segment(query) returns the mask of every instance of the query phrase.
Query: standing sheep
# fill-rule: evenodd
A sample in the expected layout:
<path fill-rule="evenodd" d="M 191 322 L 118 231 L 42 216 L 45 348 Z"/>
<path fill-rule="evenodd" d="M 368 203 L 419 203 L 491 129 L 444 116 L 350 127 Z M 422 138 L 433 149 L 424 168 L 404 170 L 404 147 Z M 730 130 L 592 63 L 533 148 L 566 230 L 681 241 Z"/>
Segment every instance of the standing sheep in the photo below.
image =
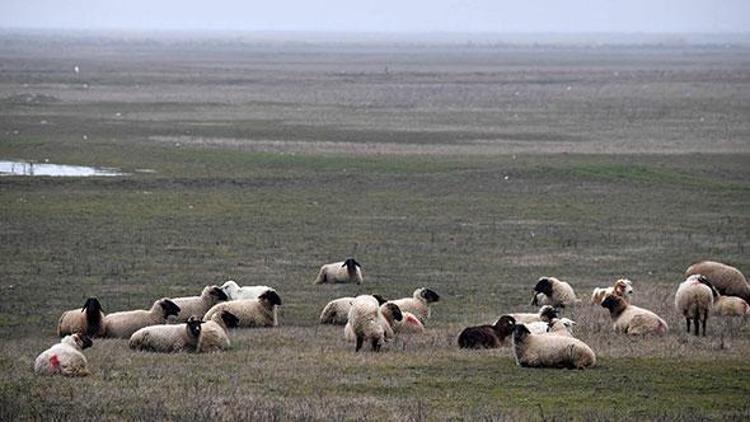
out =
<path fill-rule="evenodd" d="M 549 305 L 557 308 L 561 308 L 575 304 L 578 300 L 572 287 L 566 282 L 561 281 L 554 277 L 541 277 L 537 282 L 533 291 L 534 295 L 531 304 L 535 306 L 544 305 Z"/>
<path fill-rule="evenodd" d="M 195 317 L 190 317 L 186 323 L 182 324 L 166 324 L 154 325 L 142 328 L 138 330 L 130 337 L 129 344 L 130 349 L 166 353 L 177 353 L 185 351 L 194 351 L 198 342 L 198 338 L 201 332 L 201 327 L 202 321 Z"/>
<path fill-rule="evenodd" d="M 202 291 L 200 296 L 180 297 L 171 299 L 180 309 L 179 314 L 174 317 L 169 318 L 169 322 L 186 322 L 190 317 L 194 316 L 200 319 L 204 316 L 207 311 L 216 304 L 230 299 L 225 292 L 219 287 L 215 285 L 207 285 Z"/>
<path fill-rule="evenodd" d="M 105 332 L 105 336 L 112 338 L 130 338 L 134 332 L 144 327 L 166 323 L 169 316 L 178 315 L 181 309 L 168 298 L 163 298 L 155 301 L 150 310 L 137 310 L 118 312 L 109 314 L 104 318 Z"/>
<path fill-rule="evenodd" d="M 356 342 L 355 351 L 360 351 L 365 340 L 371 343 L 373 351 L 379 351 L 386 337 L 386 331 L 382 322 L 383 317 L 377 299 L 370 295 L 361 295 L 356 297 L 349 312 L 347 325 L 344 330 L 345 338 L 351 339 L 353 336 Z M 395 309 L 399 308 L 396 304 Z M 388 302 L 382 306 L 388 305 Z"/>
<path fill-rule="evenodd" d="M 484 325 L 468 327 L 461 332 L 458 338 L 458 342 L 459 348 L 470 349 L 485 349 L 498 348 L 504 345 L 505 339 L 512 334 L 515 323 L 515 319 L 508 315 L 503 315 L 496 321 L 494 325 Z"/>
<path fill-rule="evenodd" d="M 666 335 L 668 327 L 665 321 L 653 312 L 636 306 L 627 304 L 623 298 L 612 294 L 606 296 L 601 305 L 610 311 L 610 315 L 613 322 L 613 328 L 615 332 L 633 335 L 644 335 L 649 334 Z"/>
<path fill-rule="evenodd" d="M 415 315 L 423 323 L 431 316 L 430 304 L 440 301 L 440 296 L 434 291 L 428 288 L 417 288 L 414 292 L 412 297 L 393 300 L 389 302 L 396 304 L 403 312 L 409 312 Z"/>
<path fill-rule="evenodd" d="M 514 313 L 509 315 L 514 318 L 516 324 L 520 324 L 522 323 L 526 324 L 535 322 L 540 321 L 548 323 L 559 316 L 556 309 L 549 305 L 544 305 L 539 309 L 538 313 Z"/>
<path fill-rule="evenodd" d="M 92 340 L 84 334 L 80 333 L 70 335 L 66 336 L 58 343 L 43 352 L 35 359 L 34 366 L 35 373 L 43 375 L 49 375 L 60 374 L 66 376 L 85 376 L 89 375 L 86 358 L 81 351 L 93 345 Z"/>
<path fill-rule="evenodd" d="M 703 336 L 706 336 L 706 325 L 709 312 L 712 308 L 714 299 L 718 294 L 710 282 L 703 275 L 691 275 L 683 282 L 679 286 L 675 296 L 675 308 L 685 317 L 687 326 L 687 332 L 690 333 L 690 321 L 693 320 L 694 324 L 694 335 L 699 336 L 699 322 L 702 321 L 703 331 Z"/>
<path fill-rule="evenodd" d="M 278 325 L 277 316 L 277 306 L 281 306 L 282 302 L 280 296 L 274 291 L 267 291 L 256 299 L 244 299 L 220 303 L 212 307 L 204 316 L 204 321 L 212 320 L 218 323 L 221 319 L 222 311 L 227 311 L 234 315 L 238 320 L 237 327 L 274 327 Z"/>
<path fill-rule="evenodd" d="M 228 334 L 228 329 L 237 327 L 239 323 L 239 319 L 234 315 L 228 311 L 221 311 L 219 320 L 213 320 L 205 321 L 201 327 L 201 331 L 198 339 L 198 343 L 195 350 L 200 353 L 213 352 L 227 350 L 231 344 Z"/>
<path fill-rule="evenodd" d="M 575 338 L 561 335 L 537 334 L 531 334 L 528 328 L 523 324 L 519 324 L 514 327 L 513 338 L 514 355 L 518 366 L 525 367 L 544 367 L 578 369 L 593 367 L 596 363 L 596 357 L 592 349 L 585 343 Z"/>
<path fill-rule="evenodd" d="M 102 337 L 105 333 L 105 327 L 103 323 L 105 316 L 100 303 L 97 298 L 93 297 L 87 299 L 84 305 L 80 310 L 76 309 L 64 312 L 59 319 L 57 331 L 58 336 L 62 337 L 66 335 L 77 333 L 83 333 L 90 337 Z"/>
<path fill-rule="evenodd" d="M 735 296 L 720 296 L 714 300 L 714 304 L 712 310 L 712 314 L 718 316 L 745 316 L 750 314 L 750 305 L 744 300 Z"/>
<path fill-rule="evenodd" d="M 739 297 L 750 303 L 750 285 L 743 274 L 738 269 L 725 264 L 713 261 L 703 261 L 692 265 L 685 272 L 686 277 L 691 275 L 700 274 L 706 277 L 718 291 L 722 295 Z"/>
<path fill-rule="evenodd" d="M 262 285 L 252 286 L 244 286 L 240 287 L 235 281 L 229 280 L 222 285 L 221 288 L 226 294 L 228 296 L 228 300 L 251 299 L 256 299 L 269 290 L 276 291 L 271 287 Z"/>
<path fill-rule="evenodd" d="M 600 305 L 602 301 L 607 294 L 615 294 L 624 298 L 628 304 L 631 302 L 631 297 L 634 292 L 631 281 L 627 279 L 618 279 L 614 285 L 606 288 L 594 288 L 591 299 L 591 304 Z"/>
<path fill-rule="evenodd" d="M 361 265 L 353 258 L 349 258 L 344 261 L 323 265 L 320 270 L 314 284 L 333 283 L 362 283 L 363 279 L 361 271 Z"/>

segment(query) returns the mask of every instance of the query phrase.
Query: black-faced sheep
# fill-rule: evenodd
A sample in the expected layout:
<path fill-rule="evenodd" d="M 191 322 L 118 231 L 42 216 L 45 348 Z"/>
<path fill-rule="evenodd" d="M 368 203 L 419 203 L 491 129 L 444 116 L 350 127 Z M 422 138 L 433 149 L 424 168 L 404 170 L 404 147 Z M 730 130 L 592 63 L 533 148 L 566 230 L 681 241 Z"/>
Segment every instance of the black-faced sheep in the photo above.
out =
<path fill-rule="evenodd" d="M 459 348 L 483 349 L 499 348 L 505 344 L 505 339 L 512 334 L 515 323 L 515 319 L 508 315 L 503 315 L 496 321 L 494 325 L 484 325 L 468 327 L 461 332 L 458 338 L 458 342 Z"/>
<path fill-rule="evenodd" d="M 195 296 L 172 298 L 171 300 L 181 309 L 177 316 L 168 318 L 170 322 L 185 322 L 191 317 L 196 317 L 201 319 L 209 309 L 218 303 L 229 300 L 228 295 L 219 287 L 215 285 L 208 285 L 203 288 L 200 296 Z"/>
<path fill-rule="evenodd" d="M 105 317 L 102 307 L 97 298 L 92 297 L 87 299 L 82 309 L 76 309 L 64 312 L 59 319 L 58 324 L 57 332 L 60 337 L 71 334 L 78 333 L 83 333 L 90 337 L 102 337 L 105 333 L 105 327 L 103 321 Z"/>
<path fill-rule="evenodd" d="M 700 275 L 692 275 L 679 285 L 678 289 L 675 295 L 675 308 L 685 317 L 687 326 L 687 332 L 690 333 L 690 321 L 693 320 L 694 326 L 694 335 L 699 336 L 699 322 L 702 322 L 703 330 L 703 336 L 706 336 L 706 327 L 708 315 L 713 305 L 714 298 L 718 297 L 718 293 L 706 277 Z"/>
<path fill-rule="evenodd" d="M 545 305 L 549 305 L 557 308 L 561 308 L 576 304 L 578 300 L 572 287 L 566 282 L 561 281 L 554 277 L 541 277 L 537 282 L 533 290 L 532 305 L 536 306 Z"/>
<path fill-rule="evenodd" d="M 45 375 L 51 375 L 58 374 L 66 376 L 85 376 L 89 374 L 86 358 L 81 351 L 92 346 L 92 342 L 90 338 L 84 334 L 80 333 L 70 335 L 66 336 L 59 342 L 43 352 L 35 359 L 34 366 L 35 373 Z"/>
<path fill-rule="evenodd" d="M 202 324 L 197 346 L 196 351 L 200 353 L 215 352 L 229 349 L 231 342 L 228 335 L 228 329 L 237 327 L 239 323 L 239 319 L 234 315 L 228 311 L 221 311 L 219 320 L 212 320 L 206 321 Z"/>
<path fill-rule="evenodd" d="M 532 334 L 524 324 L 519 324 L 514 327 L 513 338 L 513 344 L 514 354 L 517 364 L 522 367 L 541 367 L 583 369 L 595 366 L 596 362 L 596 357 L 592 349 L 583 342 L 571 336 L 543 334 Z"/>
<path fill-rule="evenodd" d="M 360 284 L 363 280 L 361 269 L 361 265 L 353 258 L 349 258 L 344 261 L 323 265 L 320 269 L 319 273 L 313 284 L 334 283 L 355 283 Z"/>
<path fill-rule="evenodd" d="M 256 299 L 243 299 L 220 303 L 214 306 L 208 311 L 204 317 L 205 320 L 213 320 L 218 323 L 221 319 L 221 311 L 227 311 L 236 316 L 238 320 L 237 327 L 247 328 L 250 327 L 274 327 L 278 325 L 277 314 L 277 307 L 282 305 L 281 297 L 274 291 L 267 291 Z"/>
<path fill-rule="evenodd" d="M 750 285 L 743 274 L 738 269 L 725 264 L 713 261 L 703 261 L 692 265 L 686 270 L 686 277 L 691 275 L 700 274 L 704 276 L 708 279 L 721 295 L 732 296 L 736 296 L 741 298 L 750 303 Z"/>
<path fill-rule="evenodd" d="M 166 353 L 175 353 L 195 350 L 201 330 L 202 321 L 195 317 L 190 317 L 186 323 L 182 324 L 163 324 L 150 326 L 139 329 L 130 337 L 129 344 L 130 348 L 136 350 Z"/>
<path fill-rule="evenodd" d="M 134 332 L 144 327 L 166 323 L 169 316 L 179 315 L 180 308 L 168 298 L 163 298 L 156 301 L 153 305 L 150 310 L 137 310 L 118 312 L 109 314 L 104 318 L 105 332 L 105 336 L 112 338 L 130 338 Z"/>
<path fill-rule="evenodd" d="M 610 311 L 610 315 L 613 322 L 613 328 L 615 332 L 633 335 L 644 335 L 649 334 L 666 335 L 668 327 L 665 321 L 653 312 L 636 306 L 627 304 L 623 298 L 612 294 L 606 296 L 601 305 Z"/>
<path fill-rule="evenodd" d="M 423 323 L 431 316 L 430 304 L 440 301 L 440 296 L 434 291 L 428 288 L 419 288 L 414 291 L 412 298 L 403 298 L 390 301 L 395 304 L 404 312 L 409 312 L 413 314 Z"/>

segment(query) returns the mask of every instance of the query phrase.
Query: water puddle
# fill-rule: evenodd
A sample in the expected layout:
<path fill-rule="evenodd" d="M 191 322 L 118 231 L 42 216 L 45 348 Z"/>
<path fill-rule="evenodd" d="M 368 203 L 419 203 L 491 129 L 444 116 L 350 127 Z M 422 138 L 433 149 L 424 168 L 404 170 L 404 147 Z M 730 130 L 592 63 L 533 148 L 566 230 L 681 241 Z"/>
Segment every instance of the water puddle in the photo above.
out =
<path fill-rule="evenodd" d="M 104 176 L 123 176 L 128 175 L 115 168 L 103 168 L 83 166 L 62 165 L 56 164 L 28 162 L 29 161 L 16 161 L 0 160 L 0 175 L 39 176 L 66 177 L 81 177 Z"/>

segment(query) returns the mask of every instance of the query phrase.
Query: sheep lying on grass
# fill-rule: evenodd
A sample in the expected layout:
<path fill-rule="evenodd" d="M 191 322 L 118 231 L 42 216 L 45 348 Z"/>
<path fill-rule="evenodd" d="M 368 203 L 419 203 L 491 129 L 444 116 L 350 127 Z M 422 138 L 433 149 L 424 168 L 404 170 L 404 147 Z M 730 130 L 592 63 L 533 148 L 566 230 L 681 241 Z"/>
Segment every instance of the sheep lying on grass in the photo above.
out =
<path fill-rule="evenodd" d="M 274 327 L 278 325 L 277 314 L 277 307 L 282 305 L 280 296 L 274 291 L 267 291 L 256 299 L 243 299 L 220 303 L 212 307 L 204 316 L 204 321 L 212 320 L 219 323 L 222 317 L 222 311 L 227 311 L 234 315 L 238 320 L 237 327 L 247 328 L 248 327 Z"/>
<path fill-rule="evenodd" d="M 613 321 L 613 330 L 619 333 L 623 333 L 631 335 L 644 335 L 649 334 L 664 335 L 667 333 L 668 327 L 665 321 L 653 312 L 636 306 L 627 304 L 623 298 L 615 295 L 610 294 L 606 296 L 601 305 L 610 311 L 610 315 Z"/>
<path fill-rule="evenodd" d="M 415 315 L 423 323 L 428 319 L 431 313 L 430 306 L 431 304 L 439 301 L 440 297 L 436 292 L 428 288 L 420 288 L 415 290 L 412 297 L 393 300 L 389 302 L 396 304 L 400 308 L 402 312 L 409 312 Z"/>
<path fill-rule="evenodd" d="M 513 339 L 513 349 L 517 365 L 524 367 L 547 367 L 556 368 L 583 369 L 595 366 L 596 362 L 596 357 L 593 351 L 587 344 L 573 337 L 561 335 L 539 334 L 532 334 L 524 324 L 519 324 L 514 326 Z"/>
<path fill-rule="evenodd" d="M 541 334 L 550 333 L 560 335 L 572 336 L 572 330 L 576 323 L 576 322 L 567 318 L 555 318 L 549 322 L 539 321 L 525 324 L 532 334 Z"/>
<path fill-rule="evenodd" d="M 361 269 L 361 265 L 353 258 L 349 258 L 344 261 L 323 265 L 320 269 L 319 273 L 313 284 L 334 283 L 355 283 L 360 284 L 363 280 Z"/>
<path fill-rule="evenodd" d="M 194 316 L 202 318 L 209 309 L 216 304 L 230 299 L 225 292 L 219 287 L 215 285 L 209 285 L 204 287 L 200 296 L 181 297 L 170 299 L 181 309 L 177 316 L 168 318 L 170 322 L 186 322 L 190 317 Z"/>
<path fill-rule="evenodd" d="M 505 344 L 505 339 L 512 334 L 515 323 L 514 318 L 508 315 L 503 315 L 492 325 L 484 325 L 468 327 L 461 332 L 458 338 L 458 342 L 459 348 L 482 349 L 499 348 Z"/>
<path fill-rule="evenodd" d="M 683 282 L 679 286 L 675 296 L 675 307 L 686 319 L 687 332 L 690 333 L 690 321 L 693 320 L 694 326 L 694 335 L 699 336 L 699 322 L 702 321 L 703 331 L 703 336 L 706 336 L 706 325 L 709 312 L 713 306 L 714 297 L 718 297 L 718 293 L 709 281 L 703 275 L 691 275 Z"/>
<path fill-rule="evenodd" d="M 58 324 L 57 332 L 60 337 L 71 334 L 78 333 L 83 333 L 90 337 L 102 337 L 105 333 L 105 327 L 103 321 L 105 317 L 102 307 L 97 298 L 92 297 L 87 299 L 82 309 L 76 309 L 64 312 L 59 319 Z"/>
<path fill-rule="evenodd" d="M 150 310 L 138 310 L 118 312 L 106 315 L 104 321 L 106 337 L 123 338 L 130 338 L 135 331 L 148 326 L 162 324 L 166 323 L 169 316 L 175 316 L 179 314 L 180 308 L 168 298 L 163 298 L 155 301 Z"/>
<path fill-rule="evenodd" d="M 685 275 L 686 277 L 698 274 L 705 276 L 712 284 L 721 295 L 732 296 L 736 296 L 741 298 L 750 303 L 750 285 L 743 274 L 738 269 L 725 264 L 713 261 L 703 261 L 692 265 L 687 269 Z"/>
<path fill-rule="evenodd" d="M 594 288 L 591 299 L 591 303 L 599 306 L 607 294 L 614 294 L 623 297 L 627 303 L 631 303 L 631 298 L 634 292 L 631 281 L 627 279 L 619 279 L 613 284 L 615 285 L 605 288 Z"/>
<path fill-rule="evenodd" d="M 561 308 L 576 304 L 578 300 L 572 287 L 566 282 L 561 281 L 554 277 L 541 277 L 537 282 L 534 288 L 533 293 L 532 305 L 536 306 L 543 305 L 549 305 L 557 308 Z"/>
<path fill-rule="evenodd" d="M 544 305 L 539 309 L 538 313 L 517 313 L 507 314 L 513 317 L 517 325 L 522 323 L 526 324 L 540 321 L 548 323 L 559 316 L 556 309 L 549 305 Z"/>
<path fill-rule="evenodd" d="M 130 337 L 129 344 L 130 349 L 166 353 L 174 353 L 188 351 L 194 351 L 198 342 L 198 338 L 201 333 L 201 327 L 202 321 L 195 317 L 190 317 L 186 323 L 182 324 L 163 324 L 150 326 L 139 329 Z"/>
<path fill-rule="evenodd" d="M 252 286 L 239 286 L 234 280 L 229 280 L 222 285 L 221 288 L 226 294 L 229 300 L 252 299 L 256 299 L 264 293 L 268 291 L 276 291 L 271 287 L 262 285 Z"/>
<path fill-rule="evenodd" d="M 402 316 L 402 320 L 397 322 L 394 329 L 397 334 L 422 334 L 425 330 L 424 326 L 420 320 L 415 315 L 410 312 L 401 312 Z"/>
<path fill-rule="evenodd" d="M 45 375 L 51 375 L 58 374 L 66 376 L 85 376 L 89 374 L 86 358 L 81 351 L 92 346 L 92 342 L 90 338 L 84 334 L 78 333 L 66 336 L 58 343 L 43 352 L 35 359 L 34 366 L 35 373 Z"/>
<path fill-rule="evenodd" d="M 331 301 L 325 306 L 320 315 L 320 323 L 325 324 L 344 325 L 347 323 L 349 311 L 355 298 L 353 297 L 343 297 Z"/>
<path fill-rule="evenodd" d="M 218 320 L 213 320 L 205 321 L 202 325 L 196 348 L 197 352 L 201 353 L 221 351 L 229 349 L 231 342 L 228 335 L 228 329 L 237 327 L 239 323 L 239 319 L 229 311 L 221 311 Z"/>
<path fill-rule="evenodd" d="M 714 315 L 727 317 L 734 316 L 743 316 L 750 315 L 750 306 L 744 299 L 734 296 L 720 296 L 715 298 L 711 313 Z"/>

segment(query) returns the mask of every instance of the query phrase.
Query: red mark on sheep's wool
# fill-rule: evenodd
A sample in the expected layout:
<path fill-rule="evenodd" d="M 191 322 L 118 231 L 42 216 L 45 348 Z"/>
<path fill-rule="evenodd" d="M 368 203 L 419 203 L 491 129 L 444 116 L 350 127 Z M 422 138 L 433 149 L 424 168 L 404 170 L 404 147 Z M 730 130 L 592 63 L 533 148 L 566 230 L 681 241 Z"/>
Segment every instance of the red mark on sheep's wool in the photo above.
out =
<path fill-rule="evenodd" d="M 57 356 L 55 355 L 51 355 L 49 359 L 49 363 L 52 368 L 55 369 L 59 369 L 60 363 L 60 362 Z"/>
<path fill-rule="evenodd" d="M 414 324 L 419 323 L 418 319 L 412 315 L 408 315 L 407 318 L 407 322 Z"/>

